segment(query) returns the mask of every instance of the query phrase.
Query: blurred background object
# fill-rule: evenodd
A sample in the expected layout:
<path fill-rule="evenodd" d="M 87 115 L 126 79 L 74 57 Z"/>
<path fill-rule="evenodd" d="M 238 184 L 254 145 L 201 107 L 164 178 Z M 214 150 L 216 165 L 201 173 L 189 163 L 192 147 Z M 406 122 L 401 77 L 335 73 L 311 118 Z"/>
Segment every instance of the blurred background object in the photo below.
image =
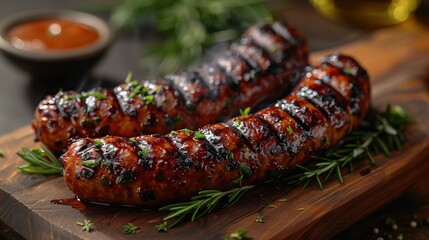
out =
<path fill-rule="evenodd" d="M 236 39 L 242 32 L 246 28 L 256 21 L 272 22 L 272 15 L 263 0 L 144 0 L 125 0 L 116 8 L 111 17 L 111 24 L 114 29 L 119 30 L 139 27 L 144 31 L 151 30 L 156 34 L 144 48 L 145 54 L 140 63 L 144 69 L 157 73 L 165 74 L 194 64 L 200 60 L 206 53 L 207 48 L 217 43 L 223 43 Z M 156 69 L 154 63 L 158 63 Z"/>
<path fill-rule="evenodd" d="M 414 12 L 420 3 L 420 0 L 310 0 L 310 3 L 314 6 L 317 11 L 327 18 L 336 20 L 340 22 L 344 22 L 366 27 L 376 27 L 392 25 L 403 22 L 408 19 L 410 15 Z"/>

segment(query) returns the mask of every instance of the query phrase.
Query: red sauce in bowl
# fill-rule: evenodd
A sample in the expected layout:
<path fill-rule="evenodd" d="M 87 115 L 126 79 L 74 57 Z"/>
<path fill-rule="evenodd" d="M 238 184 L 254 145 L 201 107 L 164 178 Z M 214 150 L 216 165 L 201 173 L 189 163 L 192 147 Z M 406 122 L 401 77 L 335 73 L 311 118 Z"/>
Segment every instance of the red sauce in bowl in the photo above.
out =
<path fill-rule="evenodd" d="M 7 39 L 15 48 L 32 51 L 63 51 L 88 46 L 96 42 L 99 37 L 99 33 L 93 28 L 87 25 L 80 23 L 57 18 L 53 18 L 51 19 L 38 19 L 19 23 L 11 27 L 7 32 Z"/>

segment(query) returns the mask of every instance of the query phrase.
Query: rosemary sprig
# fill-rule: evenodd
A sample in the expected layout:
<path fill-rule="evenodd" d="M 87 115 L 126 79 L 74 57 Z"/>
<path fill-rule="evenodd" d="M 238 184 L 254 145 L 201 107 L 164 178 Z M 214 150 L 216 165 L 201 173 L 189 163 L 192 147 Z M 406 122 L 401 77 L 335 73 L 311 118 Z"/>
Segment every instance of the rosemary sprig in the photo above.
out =
<path fill-rule="evenodd" d="M 264 1 L 260 0 L 202 0 L 198 1 L 154 0 L 137 1 L 133 0 L 124 0 L 119 6 L 115 6 L 111 19 L 111 26 L 116 30 L 133 27 L 143 27 L 150 29 L 160 36 L 145 44 L 144 52 L 146 56 L 142 60 L 143 67 L 152 71 L 156 68 L 159 72 L 166 73 L 185 67 L 199 60 L 204 54 L 208 47 L 216 43 L 229 41 L 237 38 L 246 27 L 258 20 L 272 21 L 272 16 Z M 142 26 L 142 22 L 149 23 Z"/>
<path fill-rule="evenodd" d="M 185 202 L 168 205 L 161 208 L 158 210 L 165 211 L 171 211 L 173 212 L 162 219 L 165 221 L 171 219 L 177 219 L 168 227 L 171 228 L 187 218 L 193 221 L 204 215 L 208 214 L 216 208 L 221 206 L 225 208 L 233 205 L 250 189 L 254 187 L 254 185 L 250 185 L 232 189 L 227 191 L 213 190 L 204 190 L 199 192 L 197 196 L 193 197 L 190 202 Z"/>
<path fill-rule="evenodd" d="M 63 168 L 59 161 L 55 156 L 46 146 L 42 145 L 40 149 L 29 149 L 22 146 L 22 152 L 18 152 L 17 155 L 21 158 L 30 164 L 22 165 L 18 166 L 17 168 L 25 172 L 35 174 L 52 175 L 56 174 L 57 175 L 62 175 L 63 171 Z"/>
<path fill-rule="evenodd" d="M 377 113 L 370 115 L 370 118 L 362 122 L 357 130 L 353 131 L 338 145 L 334 148 L 312 158 L 316 160 L 314 163 L 304 166 L 298 165 L 299 172 L 284 179 L 291 184 L 303 184 L 304 188 L 308 186 L 311 182 L 316 182 L 321 190 L 323 187 L 323 183 L 335 172 L 337 178 L 340 183 L 344 183 L 342 172 L 342 168 L 348 167 L 350 171 L 353 171 L 353 166 L 354 162 L 367 158 L 373 166 L 375 162 L 373 155 L 380 152 L 389 157 L 391 148 L 400 150 L 404 139 L 404 133 L 405 126 L 408 121 L 408 117 L 403 109 L 397 106 L 392 109 L 388 105 L 384 113 L 378 114 Z"/>

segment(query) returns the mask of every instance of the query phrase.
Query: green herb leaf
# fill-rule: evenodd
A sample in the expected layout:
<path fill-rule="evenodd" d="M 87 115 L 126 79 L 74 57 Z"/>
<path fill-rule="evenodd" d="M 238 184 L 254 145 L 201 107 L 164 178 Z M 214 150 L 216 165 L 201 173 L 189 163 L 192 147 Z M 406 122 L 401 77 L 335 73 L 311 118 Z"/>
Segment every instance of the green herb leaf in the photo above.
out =
<path fill-rule="evenodd" d="M 99 162 L 95 160 L 86 160 L 82 162 L 83 165 L 90 168 L 94 168 L 98 166 L 99 166 Z"/>
<path fill-rule="evenodd" d="M 156 228 L 157 232 L 167 232 L 168 230 L 168 225 L 167 227 L 168 222 L 166 221 L 165 221 L 160 224 L 156 225 Z"/>
<path fill-rule="evenodd" d="M 293 135 L 294 132 L 291 126 L 288 126 L 286 130 L 287 130 L 290 135 Z"/>
<path fill-rule="evenodd" d="M 259 223 L 263 223 L 264 221 L 264 216 L 260 215 L 258 215 L 255 220 L 255 221 Z"/>
<path fill-rule="evenodd" d="M 403 140 L 402 136 L 406 125 L 409 120 L 407 115 L 403 109 L 397 106 L 392 110 L 388 105 L 383 113 L 378 113 L 370 114 L 368 118 L 360 124 L 359 128 L 346 136 L 338 146 L 317 156 L 312 156 L 313 159 L 317 159 L 319 161 L 308 164 L 306 167 L 298 166 L 301 171 L 284 179 L 292 184 L 302 184 L 306 187 L 312 182 L 316 182 L 320 189 L 324 188 L 321 177 L 323 174 L 325 182 L 333 172 L 336 174 L 337 178 L 340 183 L 344 182 L 341 169 L 348 166 L 351 172 L 354 161 L 358 161 L 367 157 L 371 164 L 375 163 L 373 155 L 381 152 L 390 157 L 390 149 L 400 149 Z M 329 146 L 329 141 L 327 141 L 327 146 Z"/>
<path fill-rule="evenodd" d="M 240 229 L 235 232 L 230 234 L 229 236 L 225 237 L 225 240 L 252 240 L 252 238 L 251 238 L 246 235 L 247 233 L 247 231 L 243 229 Z"/>
<path fill-rule="evenodd" d="M 126 223 L 128 224 L 123 225 L 123 232 L 126 234 L 135 234 L 136 230 L 137 232 L 138 227 L 131 223 Z"/>
<path fill-rule="evenodd" d="M 250 107 L 246 107 L 248 108 L 243 109 L 245 110 L 239 109 L 239 112 L 241 116 L 245 116 L 249 114 L 251 109 Z"/>
<path fill-rule="evenodd" d="M 93 224 L 90 220 L 86 220 L 86 219 L 82 222 L 76 222 L 77 225 L 82 226 L 82 231 L 85 231 L 90 232 L 91 230 L 91 228 Z"/>
<path fill-rule="evenodd" d="M 206 136 L 202 133 L 198 131 L 195 131 L 194 136 L 195 139 L 206 139 Z"/>
<path fill-rule="evenodd" d="M 30 164 L 22 165 L 18 166 L 17 168 L 25 172 L 34 174 L 53 175 L 62 175 L 63 171 L 62 166 L 59 161 L 49 149 L 43 145 L 38 149 L 34 149 L 30 150 L 22 146 L 22 151 L 17 153 L 18 156 Z"/>
<path fill-rule="evenodd" d="M 165 211 L 169 211 L 173 212 L 166 216 L 163 220 L 167 220 L 175 218 L 177 220 L 168 227 L 171 228 L 178 224 L 184 220 L 189 219 L 193 221 L 203 216 L 208 214 L 218 207 L 228 207 L 233 205 L 243 196 L 245 192 L 254 187 L 254 184 L 249 186 L 245 186 L 228 190 L 229 191 L 211 190 L 204 190 L 199 192 L 197 196 L 194 197 L 188 202 L 177 203 L 165 206 L 158 210 Z"/>

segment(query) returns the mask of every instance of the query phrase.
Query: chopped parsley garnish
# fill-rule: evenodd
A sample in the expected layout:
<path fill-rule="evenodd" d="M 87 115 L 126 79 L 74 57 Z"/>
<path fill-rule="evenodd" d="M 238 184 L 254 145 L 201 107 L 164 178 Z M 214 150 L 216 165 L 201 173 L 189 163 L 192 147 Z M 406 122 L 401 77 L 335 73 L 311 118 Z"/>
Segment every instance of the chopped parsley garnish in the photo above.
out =
<path fill-rule="evenodd" d="M 82 227 L 82 231 L 85 231 L 90 232 L 91 228 L 91 227 L 93 224 L 90 220 L 86 220 L 86 219 L 82 222 L 76 222 L 76 224 Z"/>
<path fill-rule="evenodd" d="M 148 153 L 148 151 L 145 147 L 144 149 L 141 149 L 138 153 L 139 155 L 143 157 L 147 157 Z"/>
<path fill-rule="evenodd" d="M 138 228 L 138 227 L 131 223 L 126 223 L 128 224 L 123 225 L 123 232 L 126 234 L 134 234 Z"/>
<path fill-rule="evenodd" d="M 123 170 L 119 176 L 116 180 L 116 183 L 125 184 L 127 184 L 131 182 L 133 177 L 132 178 L 132 174 L 130 170 Z"/>
<path fill-rule="evenodd" d="M 102 147 L 103 143 L 103 141 L 99 139 L 95 139 L 97 140 L 94 140 L 94 144 L 96 148 L 100 149 Z"/>
<path fill-rule="evenodd" d="M 278 207 L 272 204 L 270 204 L 265 207 L 267 208 L 276 208 Z"/>
<path fill-rule="evenodd" d="M 226 155 L 226 159 L 233 159 L 233 153 L 229 151 L 228 151 Z"/>
<path fill-rule="evenodd" d="M 83 165 L 87 167 L 92 168 L 97 167 L 99 164 L 99 162 L 95 160 L 86 160 L 82 162 Z"/>
<path fill-rule="evenodd" d="M 243 229 L 240 229 L 235 232 L 230 234 L 230 235 L 225 237 L 225 240 L 252 240 L 252 238 L 251 238 L 247 236 L 246 237 L 247 231 Z"/>
<path fill-rule="evenodd" d="M 247 148 L 242 148 L 239 150 L 243 153 L 246 153 L 248 151 Z"/>
<path fill-rule="evenodd" d="M 240 163 L 239 168 L 240 177 L 237 179 L 232 181 L 235 183 L 240 185 L 241 187 L 243 178 L 248 177 L 252 174 L 252 170 L 249 165 L 248 165 L 244 163 Z"/>
<path fill-rule="evenodd" d="M 289 125 L 286 129 L 290 135 L 293 135 L 294 132 L 292 127 L 290 126 Z"/>
<path fill-rule="evenodd" d="M 198 131 L 197 130 L 194 134 L 194 138 L 197 139 L 206 139 L 206 136 L 202 133 Z"/>
<path fill-rule="evenodd" d="M 242 109 L 239 110 L 239 112 L 241 116 L 245 116 L 249 114 L 251 109 L 250 107 L 246 107 L 244 110 Z"/>
<path fill-rule="evenodd" d="M 259 215 L 257 216 L 256 217 L 255 222 L 262 223 L 264 222 L 264 216 L 260 215 Z"/>
<path fill-rule="evenodd" d="M 78 93 L 71 95 L 67 95 L 62 98 L 62 101 L 71 101 L 76 100 L 83 101 L 87 98 L 90 97 L 94 97 L 98 100 L 102 100 L 106 98 L 106 96 L 99 92 L 94 91 L 90 91 L 88 92 L 83 92 L 79 94 L 80 93 Z"/>
<path fill-rule="evenodd" d="M 163 223 L 156 225 L 156 230 L 159 232 L 167 232 L 168 230 L 167 221 L 164 221 Z"/>

